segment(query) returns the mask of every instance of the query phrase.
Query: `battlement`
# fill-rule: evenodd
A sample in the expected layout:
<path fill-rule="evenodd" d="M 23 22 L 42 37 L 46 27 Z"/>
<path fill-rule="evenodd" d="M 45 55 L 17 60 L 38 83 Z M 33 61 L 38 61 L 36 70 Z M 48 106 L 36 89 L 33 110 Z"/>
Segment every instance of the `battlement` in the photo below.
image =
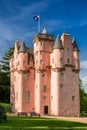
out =
<path fill-rule="evenodd" d="M 45 34 L 39 33 L 37 34 L 36 34 L 33 40 L 34 43 L 36 40 L 45 40 L 54 41 L 54 36 L 52 35 Z"/>

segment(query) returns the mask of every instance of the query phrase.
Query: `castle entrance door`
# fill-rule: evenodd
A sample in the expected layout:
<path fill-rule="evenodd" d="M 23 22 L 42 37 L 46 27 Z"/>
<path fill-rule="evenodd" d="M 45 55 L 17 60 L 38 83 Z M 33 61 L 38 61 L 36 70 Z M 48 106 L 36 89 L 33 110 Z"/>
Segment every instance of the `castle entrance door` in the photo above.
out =
<path fill-rule="evenodd" d="M 48 114 L 48 106 L 44 106 L 44 114 Z"/>

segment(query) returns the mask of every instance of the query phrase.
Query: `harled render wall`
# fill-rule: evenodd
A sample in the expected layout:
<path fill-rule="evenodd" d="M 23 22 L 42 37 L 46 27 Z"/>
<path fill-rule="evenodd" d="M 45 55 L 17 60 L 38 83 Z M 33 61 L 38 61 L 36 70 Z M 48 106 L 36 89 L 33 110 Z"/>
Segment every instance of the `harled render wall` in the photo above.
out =
<path fill-rule="evenodd" d="M 32 61 L 32 65 L 30 65 L 27 51 L 26 53 L 18 52 L 18 42 L 16 41 L 15 45 L 14 54 L 12 58 L 11 56 L 10 62 L 11 82 L 11 94 L 10 98 L 13 105 L 13 111 L 16 112 L 25 112 L 29 113 L 34 110 L 38 113 L 44 114 L 45 112 L 44 106 L 48 106 L 48 113 L 46 113 L 50 115 L 69 116 L 79 116 L 80 109 L 79 102 L 79 68 L 80 70 L 79 61 L 79 52 L 77 51 L 73 51 L 73 48 L 70 42 L 70 35 L 64 33 L 61 38 L 62 46 L 63 44 L 63 48 L 62 50 L 58 49 L 54 49 L 52 50 L 54 42 L 52 39 L 50 41 L 50 37 L 53 38 L 49 35 L 41 35 L 40 39 L 39 40 L 39 36 L 35 37 L 34 46 L 34 59 L 35 67 Z M 26 93 L 29 92 L 30 96 L 29 100 L 26 99 Z M 44 92 L 44 86 L 46 86 L 46 90 Z M 47 38 L 49 38 L 44 40 L 43 36 Z M 40 63 L 40 60 L 42 60 L 42 63 Z M 61 60 L 62 57 L 62 62 Z M 62 73 L 63 75 L 60 74 Z"/>
<path fill-rule="evenodd" d="M 64 49 L 62 50 L 58 49 L 54 49 L 52 53 L 51 54 L 50 58 L 51 66 L 51 113 L 52 115 L 67 116 L 78 116 L 80 115 L 79 96 L 79 66 L 79 62 L 76 61 L 79 59 L 79 52 L 75 51 L 74 53 L 72 46 L 70 42 L 70 35 L 64 34 L 63 34 L 61 38 L 63 47 Z M 62 58 L 62 63 L 60 59 L 60 58 Z"/>

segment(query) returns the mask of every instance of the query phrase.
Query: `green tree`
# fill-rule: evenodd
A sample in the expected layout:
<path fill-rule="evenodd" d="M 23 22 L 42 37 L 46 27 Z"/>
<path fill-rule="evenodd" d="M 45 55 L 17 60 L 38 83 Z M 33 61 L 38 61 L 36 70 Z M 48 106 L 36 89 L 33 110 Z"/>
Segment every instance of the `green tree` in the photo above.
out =
<path fill-rule="evenodd" d="M 0 62 L 0 102 L 9 102 L 10 100 L 10 77 L 9 64 L 9 59 L 13 53 L 13 49 L 15 48 L 10 48 L 8 52 L 6 52 L 4 56 Z"/>
<path fill-rule="evenodd" d="M 81 78 L 79 81 L 80 83 L 80 111 L 81 115 L 86 116 L 87 116 L 87 94 L 84 89 L 83 86 Z"/>

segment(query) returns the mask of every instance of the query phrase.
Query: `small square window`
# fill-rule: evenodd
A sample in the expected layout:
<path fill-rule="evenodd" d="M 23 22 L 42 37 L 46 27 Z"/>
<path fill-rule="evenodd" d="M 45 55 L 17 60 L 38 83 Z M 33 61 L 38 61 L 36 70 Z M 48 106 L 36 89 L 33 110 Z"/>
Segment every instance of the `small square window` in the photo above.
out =
<path fill-rule="evenodd" d="M 63 84 L 60 84 L 60 88 L 63 88 Z"/>
<path fill-rule="evenodd" d="M 64 73 L 62 73 L 60 75 L 62 79 L 64 77 Z"/>
<path fill-rule="evenodd" d="M 62 63 L 63 59 L 64 58 L 60 58 L 60 62 Z"/>
<path fill-rule="evenodd" d="M 43 87 L 43 92 L 46 92 L 47 90 L 47 86 L 45 84 Z"/>
<path fill-rule="evenodd" d="M 43 62 L 44 61 L 40 60 L 40 64 L 43 64 Z"/>
<path fill-rule="evenodd" d="M 70 59 L 68 57 L 67 61 L 68 65 L 70 63 Z"/>
<path fill-rule="evenodd" d="M 42 55 L 42 53 L 44 52 L 40 51 L 40 55 Z"/>
<path fill-rule="evenodd" d="M 40 45 L 44 44 L 42 43 L 44 42 L 40 41 Z"/>
<path fill-rule="evenodd" d="M 75 99 L 75 96 L 72 96 L 72 101 L 76 100 Z"/>
<path fill-rule="evenodd" d="M 30 99 L 30 91 L 28 92 L 26 92 L 26 101 L 29 101 Z"/>
<path fill-rule="evenodd" d="M 38 51 L 36 51 L 36 55 L 38 55 Z"/>
<path fill-rule="evenodd" d="M 46 100 L 46 96 L 44 96 L 43 99 Z"/>
<path fill-rule="evenodd" d="M 42 74 L 42 77 L 45 77 L 45 74 Z"/>

